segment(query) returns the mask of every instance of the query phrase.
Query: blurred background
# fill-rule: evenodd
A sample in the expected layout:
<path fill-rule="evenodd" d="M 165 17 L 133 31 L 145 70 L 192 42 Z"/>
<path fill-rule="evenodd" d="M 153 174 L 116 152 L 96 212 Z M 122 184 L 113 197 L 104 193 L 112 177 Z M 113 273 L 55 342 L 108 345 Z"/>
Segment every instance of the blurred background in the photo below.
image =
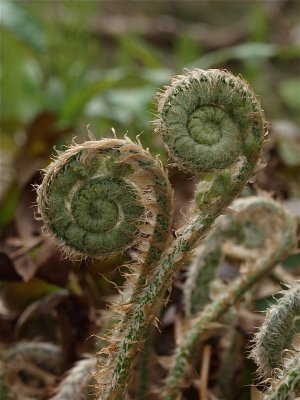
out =
<path fill-rule="evenodd" d="M 41 222 L 34 219 L 35 192 L 32 187 L 41 181 L 40 169 L 47 167 L 54 147 L 61 149 L 76 136 L 78 142 L 88 139 L 87 125 L 97 138 L 112 136 L 112 126 L 120 138 L 126 133 L 132 138 L 141 133 L 140 140 L 154 154 L 160 153 L 164 164 L 168 160 L 158 138 L 154 133 L 151 121 L 156 117 L 155 94 L 161 87 L 169 82 L 172 75 L 182 73 L 184 68 L 222 68 L 243 76 L 259 96 L 268 121 L 270 134 L 264 156 L 268 166 L 259 173 L 255 183 L 247 186 L 246 193 L 255 193 L 258 188 L 270 191 L 295 213 L 299 215 L 300 176 L 300 1 L 281 0 L 267 1 L 125 1 L 2 1 L 0 6 L 1 94 L 0 213 L 0 226 L 2 233 L 2 250 L 0 254 L 1 308 L 1 341 L 6 345 L 15 340 L 39 337 L 46 340 L 59 341 L 64 348 L 66 365 L 74 361 L 82 350 L 89 351 L 94 346 L 86 343 L 85 338 L 98 330 L 97 310 L 105 307 L 113 288 L 100 274 L 111 280 L 122 281 L 119 272 L 113 267 L 124 261 L 117 258 L 103 262 L 85 262 L 72 267 L 41 235 Z M 192 196 L 194 180 L 175 169 L 169 169 L 170 178 L 177 192 L 177 210 L 184 208 Z M 244 389 L 236 394 L 234 398 L 248 400 L 250 395 L 244 387 L 252 381 L 251 373 L 240 378 Z M 287 264 L 294 269 L 299 267 L 299 257 L 292 256 Z M 178 211 L 175 222 L 180 223 Z"/>

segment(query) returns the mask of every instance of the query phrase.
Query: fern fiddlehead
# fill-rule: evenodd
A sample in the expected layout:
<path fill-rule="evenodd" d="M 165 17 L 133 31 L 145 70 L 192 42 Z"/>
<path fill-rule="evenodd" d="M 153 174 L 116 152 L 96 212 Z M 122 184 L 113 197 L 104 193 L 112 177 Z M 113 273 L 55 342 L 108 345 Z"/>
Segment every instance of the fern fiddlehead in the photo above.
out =
<path fill-rule="evenodd" d="M 209 324 L 217 320 L 251 287 L 263 276 L 279 263 L 295 247 L 296 231 L 295 221 L 277 202 L 267 198 L 255 198 L 251 198 L 237 200 L 232 206 L 237 213 L 233 215 L 228 215 L 219 220 L 214 230 L 207 240 L 207 247 L 202 249 L 205 257 L 208 250 L 218 249 L 223 243 L 224 239 L 242 244 L 245 240 L 246 248 L 250 246 L 256 253 L 249 258 L 249 252 L 238 252 L 239 257 L 243 254 L 242 258 L 244 262 L 243 268 L 245 271 L 222 293 L 212 302 L 203 307 L 203 299 L 201 299 L 199 313 L 191 322 L 191 327 L 178 347 L 174 356 L 173 363 L 167 379 L 163 399 L 172 400 L 177 398 L 185 384 L 185 380 L 190 368 L 190 363 L 196 350 L 202 334 L 209 328 Z M 244 228 L 246 222 L 257 225 L 249 230 L 249 224 L 246 233 Z M 253 236 L 251 232 L 264 232 L 264 235 Z M 216 264 L 209 264 L 209 268 L 216 269 Z M 189 288 L 188 295 L 192 293 L 195 288 Z M 201 268 L 197 273 L 201 274 Z M 192 297 L 196 299 L 197 295 Z"/>
<path fill-rule="evenodd" d="M 176 164 L 189 171 L 204 173 L 225 169 L 235 163 L 238 157 L 244 153 L 253 153 L 256 144 L 256 150 L 260 152 L 262 122 L 261 117 L 261 109 L 256 97 L 243 80 L 225 71 L 215 70 L 201 70 L 195 69 L 173 79 L 171 84 L 163 93 L 158 95 L 158 104 L 159 118 L 156 122 L 158 131 L 162 134 L 164 143 L 169 153 Z"/>
<path fill-rule="evenodd" d="M 187 273 L 187 279 L 184 286 L 184 298 L 185 314 L 188 320 L 193 320 L 197 313 L 201 312 L 206 305 L 214 300 L 221 292 L 227 290 L 227 286 L 221 281 L 219 266 L 223 265 L 232 264 L 238 266 L 248 260 L 248 262 L 260 256 L 260 251 L 265 248 L 268 226 L 270 229 L 270 224 L 264 223 L 269 211 L 268 198 L 257 198 L 259 197 L 246 200 L 238 200 L 233 203 L 233 208 L 239 203 L 251 205 L 249 214 L 244 211 L 237 214 L 230 218 L 231 224 L 217 224 L 211 237 L 195 250 L 195 254 L 189 267 Z M 223 359 L 220 375 L 220 385 L 224 399 L 228 390 L 232 389 L 231 385 L 231 381 L 234 371 L 232 367 L 237 356 L 240 339 L 240 333 L 234 328 L 238 318 L 237 310 L 232 307 L 226 314 L 222 320 L 226 327 L 226 335 L 222 337 L 227 346 Z M 231 267 L 234 274 L 239 274 L 236 268 Z"/>
<path fill-rule="evenodd" d="M 122 173 L 125 177 L 124 189 L 129 183 L 129 175 L 143 184 L 143 191 L 128 189 L 129 195 L 139 201 L 134 213 L 137 220 L 130 218 L 128 223 L 121 224 L 121 233 L 115 237 L 122 240 L 115 249 L 104 232 L 102 247 L 102 232 L 92 232 L 90 242 L 84 229 L 86 222 L 96 215 L 101 216 L 105 205 L 97 199 L 103 179 L 103 164 L 94 155 L 102 153 L 113 139 L 83 145 L 97 149 L 78 156 L 74 161 L 80 161 L 76 179 L 71 175 L 76 183 L 63 202 L 51 185 L 59 174 L 61 160 L 65 170 L 65 161 L 71 161 L 70 154 L 79 154 L 78 150 L 71 149 L 50 166 L 43 183 L 38 192 L 39 208 L 47 227 L 71 255 L 85 256 L 87 249 L 90 256 L 101 257 L 132 247 L 132 242 L 143 250 L 142 265 L 152 266 L 138 269 L 138 278 L 131 278 L 123 297 L 125 302 L 115 307 L 117 324 L 107 339 L 109 345 L 101 351 L 97 368 L 98 399 L 123 399 L 134 360 L 143 343 L 143 334 L 146 328 L 153 320 L 176 271 L 189 252 L 195 248 L 210 229 L 214 221 L 241 191 L 253 173 L 260 157 L 265 134 L 265 123 L 258 99 L 245 82 L 225 71 L 215 70 L 194 70 L 173 79 L 172 83 L 159 97 L 159 113 L 155 131 L 161 133 L 170 156 L 180 167 L 193 173 L 206 175 L 199 184 L 195 196 L 199 211 L 178 234 L 176 240 L 170 245 L 171 198 L 169 185 L 164 173 L 151 170 L 151 175 L 160 175 L 160 179 L 155 178 L 155 189 L 149 194 L 148 185 L 143 182 L 143 168 L 149 171 L 154 162 L 147 152 L 147 162 L 135 162 L 139 149 L 127 151 L 134 145 L 118 141 L 113 143 L 113 156 L 104 156 L 112 166 L 104 167 L 113 186 L 115 178 L 119 179 L 118 167 L 122 167 Z M 82 174 L 88 175 L 82 164 L 88 165 L 93 184 L 81 188 Z M 103 225 L 99 217 L 92 225 L 94 230 L 99 224 L 102 230 L 104 225 L 110 229 L 114 224 L 111 217 L 104 219 Z M 120 212 L 120 207 L 114 208 L 112 204 L 107 204 L 112 215 L 127 215 L 127 211 Z M 71 209 L 72 203 L 78 207 L 69 219 L 60 207 Z M 149 225 L 151 239 L 145 247 L 140 237 L 148 235 Z M 51 214 L 48 197 L 52 197 L 57 211 Z M 224 141 L 230 139 L 227 148 L 234 154 L 230 156 L 223 151 Z M 93 195 L 92 205 L 86 200 L 85 188 Z M 87 211 L 83 216 L 80 204 L 81 199 L 86 201 Z M 61 178 L 60 190 L 64 190 L 68 179 Z M 62 225 L 64 235 L 60 235 L 54 222 Z M 120 156 L 122 146 L 127 147 L 126 157 Z M 129 160 L 130 168 L 134 173 L 129 174 L 125 159 Z M 74 229 L 73 221 L 79 223 L 80 231 Z M 73 247 L 79 236 L 81 247 Z M 94 173 L 92 161 L 95 157 L 97 166 Z M 153 214 L 157 216 L 154 223 L 148 220 Z M 146 211 L 148 205 L 152 207 L 152 213 Z M 159 196 L 154 192 L 160 188 Z M 110 203 L 111 198 L 104 198 Z"/>
<path fill-rule="evenodd" d="M 195 197 L 198 207 L 214 214 L 214 208 L 222 207 L 223 197 L 227 197 L 231 201 L 245 184 L 253 172 L 260 155 L 264 139 L 265 123 L 259 101 L 246 82 L 226 71 L 195 69 L 173 79 L 170 86 L 166 88 L 164 92 L 158 95 L 158 103 L 159 117 L 156 122 L 156 130 L 162 134 L 164 144 L 172 160 L 181 168 L 196 174 L 206 175 L 199 183 Z"/>
<path fill-rule="evenodd" d="M 227 257 L 240 262 L 246 260 L 250 261 L 258 257 L 260 253 L 266 247 L 266 237 L 271 236 L 269 214 L 273 204 L 272 200 L 265 195 L 265 197 L 250 197 L 246 199 L 237 200 L 233 203 L 232 208 L 238 210 L 235 215 L 227 218 L 232 222 L 217 225 L 210 239 L 205 242 L 198 248 L 188 271 L 188 275 L 184 288 L 185 310 L 187 317 L 191 318 L 203 309 L 206 304 L 213 301 L 209 294 L 211 286 L 217 278 L 218 267 L 223 259 Z"/>
<path fill-rule="evenodd" d="M 104 139 L 72 146 L 63 153 L 48 167 L 42 184 L 38 189 L 38 209 L 44 221 L 44 228 L 70 258 L 91 256 L 99 259 L 132 248 L 137 250 L 135 258 L 129 267 L 133 271 L 121 304 L 116 305 L 112 319 L 118 321 L 125 311 L 125 319 L 132 311 L 128 301 L 132 294 L 132 305 L 136 295 L 145 282 L 151 266 L 158 262 L 163 249 L 168 245 L 172 212 L 172 197 L 173 193 L 166 175 L 158 159 L 155 159 L 139 145 L 126 138 L 124 140 L 116 139 Z M 115 323 L 114 332 L 116 337 L 122 334 L 123 325 Z M 110 340 L 111 332 L 103 337 L 105 343 Z"/>
<path fill-rule="evenodd" d="M 284 292 L 282 297 L 268 310 L 264 321 L 254 340 L 254 346 L 251 353 L 251 356 L 258 366 L 258 372 L 261 377 L 266 378 L 271 378 L 269 388 L 262 396 L 262 400 L 287 400 L 291 399 L 293 395 L 300 395 L 300 349 L 293 346 L 293 338 L 300 333 L 300 285 L 299 282 L 296 286 Z"/>
<path fill-rule="evenodd" d="M 48 385 L 53 384 L 59 373 L 61 373 L 61 349 L 57 346 L 50 343 L 36 342 L 22 342 L 3 352 L 3 371 L 0 372 L 0 382 L 2 379 L 3 388 L 0 387 L 0 391 L 5 392 L 5 387 L 14 399 L 16 395 L 20 395 L 24 398 L 38 399 L 42 397 Z M 36 388 L 29 384 L 32 382 L 36 383 Z"/>
<path fill-rule="evenodd" d="M 144 246 L 142 235 L 153 235 L 152 247 L 149 253 L 153 258 L 161 247 L 160 238 L 167 229 L 164 225 L 164 220 L 170 200 L 166 197 L 164 190 L 168 183 L 163 171 L 157 161 L 153 159 L 149 153 L 128 139 L 123 140 L 115 139 L 103 139 L 99 141 L 91 141 L 72 146 L 63 153 L 48 167 L 43 182 L 38 189 L 38 207 L 47 231 L 70 257 L 82 257 L 91 256 L 95 258 L 104 258 L 113 254 L 121 252 L 133 246 Z M 146 254 L 148 249 L 144 249 L 141 253 Z M 157 224 L 155 220 L 157 215 Z"/>

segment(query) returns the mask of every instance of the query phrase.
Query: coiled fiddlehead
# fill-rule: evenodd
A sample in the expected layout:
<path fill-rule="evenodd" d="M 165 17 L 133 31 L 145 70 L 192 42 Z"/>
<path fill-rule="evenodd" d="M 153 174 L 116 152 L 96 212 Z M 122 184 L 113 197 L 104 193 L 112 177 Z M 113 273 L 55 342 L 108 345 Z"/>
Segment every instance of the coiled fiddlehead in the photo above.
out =
<path fill-rule="evenodd" d="M 172 84 L 159 96 L 159 118 L 157 122 L 157 128 L 162 134 L 165 145 L 171 157 L 175 160 L 176 164 L 189 171 L 198 172 L 208 172 L 221 170 L 229 167 L 236 162 L 240 155 L 253 153 L 254 148 L 260 152 L 262 123 L 260 106 L 255 95 L 243 80 L 225 71 L 215 70 L 203 70 L 195 69 L 181 76 L 177 76 L 172 80 Z"/>
<path fill-rule="evenodd" d="M 0 374 L 0 379 L 3 383 L 3 387 L 0 391 L 5 390 L 15 398 L 15 396 L 20 396 L 25 399 L 40 399 L 43 395 L 47 386 L 54 383 L 56 378 L 61 372 L 61 351 L 59 347 L 50 343 L 34 342 L 22 342 L 3 352 L 3 370 Z M 35 387 L 29 384 L 33 382 L 37 385 Z"/>
<path fill-rule="evenodd" d="M 272 200 L 265 195 L 265 197 L 250 197 L 246 199 L 236 200 L 232 206 L 235 210 L 242 209 L 239 213 L 229 217 L 231 222 L 217 225 L 211 238 L 203 243 L 197 250 L 192 262 L 188 270 L 188 274 L 184 289 L 184 297 L 185 311 L 188 318 L 192 317 L 202 310 L 206 304 L 212 301 L 210 294 L 210 286 L 217 280 L 218 267 L 224 258 L 228 257 L 237 261 L 251 263 L 251 260 L 258 258 L 262 250 L 265 251 L 267 237 L 272 235 L 271 226 L 269 219 L 270 211 L 270 207 L 272 207 Z"/>
<path fill-rule="evenodd" d="M 205 178 L 199 183 L 195 197 L 198 207 L 202 210 L 212 213 L 221 206 L 223 197 L 227 197 L 232 200 L 253 173 L 261 152 L 265 131 L 265 122 L 259 101 L 246 82 L 226 71 L 194 69 L 174 78 L 164 92 L 158 95 L 158 117 L 156 121 L 156 131 L 162 134 L 164 144 L 172 160 L 180 167 L 195 174 L 206 174 Z"/>
<path fill-rule="evenodd" d="M 300 349 L 293 346 L 293 338 L 300 334 L 300 284 L 298 283 L 295 287 L 283 292 L 283 296 L 267 311 L 266 317 L 259 331 L 256 335 L 254 341 L 254 346 L 251 353 L 251 356 L 258 366 L 258 372 L 261 377 L 266 378 L 271 378 L 269 388 L 262 396 L 262 400 L 286 400 L 291 399 L 293 395 L 300 396 Z"/>
<path fill-rule="evenodd" d="M 267 231 L 272 227 L 269 220 L 270 206 L 269 201 L 267 197 L 254 197 L 247 200 L 238 200 L 233 203 L 233 209 L 240 203 L 246 206 L 246 210 L 251 212 L 241 212 L 231 217 L 231 224 L 225 224 L 217 223 L 213 235 L 198 248 L 196 250 L 191 264 L 187 272 L 187 279 L 184 286 L 184 299 L 185 313 L 188 320 L 192 320 L 207 304 L 213 301 L 223 291 L 227 291 L 227 286 L 221 280 L 219 266 L 234 263 L 236 266 L 245 264 L 246 260 L 249 265 L 255 258 L 259 258 L 262 250 L 264 250 L 266 243 L 266 237 L 270 236 L 271 232 Z M 227 391 L 232 389 L 232 379 L 234 372 L 233 365 L 239 349 L 240 333 L 234 328 L 238 318 L 237 311 L 233 306 L 224 317 L 222 321 L 226 326 L 226 333 L 224 343 L 227 343 L 227 348 L 224 355 L 220 373 L 220 385 L 224 398 Z"/>
<path fill-rule="evenodd" d="M 149 153 L 126 138 L 125 140 L 113 139 L 103 139 L 99 141 L 91 141 L 72 146 L 59 156 L 47 169 L 43 182 L 38 189 L 38 209 L 44 222 L 46 229 L 66 253 L 70 257 L 82 257 L 91 256 L 95 258 L 103 258 L 118 253 L 135 246 L 140 247 L 141 253 L 146 254 L 149 249 L 142 239 L 143 235 L 148 237 L 152 235 L 152 246 L 149 253 L 152 262 L 160 253 L 162 236 L 168 232 L 168 226 L 165 222 L 165 217 L 169 212 L 168 205 L 170 201 L 167 197 L 168 181 L 158 161 L 154 160 Z"/>
<path fill-rule="evenodd" d="M 38 190 L 38 209 L 44 221 L 45 228 L 69 257 L 90 257 L 103 258 L 133 247 L 138 250 L 136 259 L 129 265 L 133 273 L 127 285 L 127 290 L 121 298 L 121 303 L 115 306 L 112 320 L 116 322 L 114 329 L 103 337 L 105 343 L 118 339 L 122 334 L 127 317 L 134 313 L 135 298 L 147 280 L 150 270 L 158 261 L 162 252 L 170 241 L 170 226 L 172 218 L 172 191 L 167 177 L 158 159 L 155 159 L 139 145 L 127 139 L 104 139 L 72 146 L 63 153 L 48 167 L 43 181 Z M 107 358 L 100 356 L 102 364 Z"/>
<path fill-rule="evenodd" d="M 296 238 L 296 224 L 292 217 L 276 202 L 267 198 L 254 198 L 239 199 L 231 205 L 237 214 L 225 216 L 219 220 L 214 230 L 206 241 L 207 249 L 217 249 L 233 239 L 234 251 L 243 261 L 243 273 L 236 279 L 212 302 L 206 305 L 192 321 L 190 329 L 183 336 L 183 340 L 179 345 L 174 356 L 173 364 L 166 381 L 166 387 L 163 395 L 163 399 L 172 400 L 176 399 L 184 386 L 186 377 L 190 369 L 191 361 L 196 351 L 201 336 L 209 328 L 209 324 L 217 320 L 250 288 L 264 275 L 274 267 L 294 249 Z M 254 257 L 249 255 L 249 251 L 243 252 L 236 250 L 236 241 L 242 246 L 245 239 L 246 247 L 252 247 L 251 253 L 254 249 Z M 256 237 L 261 239 L 257 241 L 250 231 L 261 232 Z M 252 226 L 249 232 L 249 221 Z M 205 248 L 202 254 L 206 255 Z M 201 268 L 197 273 L 201 274 Z M 248 228 L 244 229 L 245 223 Z M 252 224 L 258 225 L 255 228 Z M 203 303 L 201 298 L 201 308 Z M 216 267 L 215 263 L 212 267 Z"/>

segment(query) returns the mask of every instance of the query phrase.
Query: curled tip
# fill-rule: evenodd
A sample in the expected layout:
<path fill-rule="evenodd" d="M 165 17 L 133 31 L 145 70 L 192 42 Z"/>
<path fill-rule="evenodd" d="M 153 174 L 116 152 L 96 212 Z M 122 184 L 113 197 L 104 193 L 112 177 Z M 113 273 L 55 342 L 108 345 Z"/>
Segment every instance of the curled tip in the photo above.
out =
<path fill-rule="evenodd" d="M 158 94 L 158 113 L 159 118 L 155 121 L 156 131 L 162 133 L 164 144 L 170 156 L 180 167 L 189 171 L 198 173 L 214 171 L 226 168 L 236 163 L 239 158 L 243 156 L 247 158 L 257 157 L 261 150 L 265 131 L 264 115 L 258 99 L 245 81 L 240 77 L 235 77 L 227 71 L 214 69 L 208 70 L 194 69 L 190 71 L 186 70 L 184 75 L 177 76 L 172 79 L 171 85 L 166 87 L 163 93 Z"/>
<path fill-rule="evenodd" d="M 284 354 L 295 354 L 295 349 L 293 346 L 293 341 L 296 336 L 300 334 L 300 284 L 296 282 L 292 288 L 281 292 L 282 296 L 267 312 L 265 320 L 255 337 L 254 341 L 254 345 L 250 355 L 253 360 L 258 364 L 258 373 L 264 378 L 272 376 L 275 370 L 284 368 Z M 296 356 L 300 359 L 299 351 Z"/>
<path fill-rule="evenodd" d="M 157 186 L 169 187 L 167 177 L 160 164 L 139 144 L 133 143 L 126 135 L 124 139 L 102 139 L 98 141 L 88 141 L 82 144 L 74 144 L 56 158 L 46 170 L 42 184 L 37 189 L 38 210 L 44 222 L 45 231 L 51 236 L 67 256 L 73 259 L 81 259 L 89 256 L 95 258 L 104 258 L 125 251 L 132 247 L 142 248 L 143 230 L 148 229 L 150 237 L 153 232 L 155 221 L 155 213 L 151 204 L 159 200 Z M 151 214 L 147 211 L 150 207 Z"/>

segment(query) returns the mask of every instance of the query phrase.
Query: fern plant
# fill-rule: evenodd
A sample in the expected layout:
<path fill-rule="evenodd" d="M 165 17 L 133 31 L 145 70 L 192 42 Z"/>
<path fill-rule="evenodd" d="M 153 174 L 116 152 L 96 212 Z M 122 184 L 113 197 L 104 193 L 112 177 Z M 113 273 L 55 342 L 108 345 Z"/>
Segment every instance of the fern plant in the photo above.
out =
<path fill-rule="evenodd" d="M 203 70 L 195 69 L 175 78 L 158 96 L 158 112 L 155 132 L 162 135 L 163 142 L 173 163 L 179 167 L 201 177 L 195 193 L 196 211 L 184 227 L 172 238 L 171 229 L 173 204 L 171 187 L 166 174 L 158 159 L 153 157 L 138 143 L 134 143 L 128 139 L 103 139 L 72 146 L 56 158 L 46 171 L 43 182 L 38 189 L 38 207 L 45 226 L 45 231 L 52 236 L 66 254 L 72 258 L 91 256 L 102 259 L 118 252 L 130 251 L 133 260 L 128 266 L 131 272 L 127 276 L 127 282 L 118 303 L 112 306 L 112 319 L 115 325 L 103 339 L 108 345 L 97 354 L 98 361 L 95 376 L 97 383 L 97 398 L 103 400 L 123 399 L 135 360 L 143 345 L 146 328 L 154 321 L 158 311 L 165 300 L 165 295 L 176 272 L 189 255 L 205 238 L 217 217 L 224 213 L 234 198 L 238 196 L 247 182 L 258 168 L 266 131 L 266 125 L 259 100 L 244 80 L 221 70 Z"/>
<path fill-rule="evenodd" d="M 299 344 L 300 334 L 300 284 L 298 281 L 295 286 L 281 293 L 282 297 L 268 310 L 264 321 L 254 340 L 254 344 L 251 355 L 258 367 L 258 374 L 263 378 L 268 381 L 269 387 L 261 396 L 262 400 L 293 400 L 300 396 L 300 348 Z"/>
<path fill-rule="evenodd" d="M 295 221 L 276 201 L 266 197 L 251 197 L 236 200 L 232 205 L 233 214 L 224 216 L 218 220 L 212 232 L 198 251 L 189 273 L 185 288 L 185 296 L 186 314 L 191 319 L 181 341 L 177 346 L 166 382 L 163 398 L 169 400 L 175 400 L 185 385 L 187 376 L 190 371 L 193 359 L 197 353 L 197 348 L 200 341 L 209 330 L 212 323 L 220 319 L 243 295 L 247 291 L 292 251 L 295 247 L 296 229 Z M 212 301 L 209 297 L 209 285 L 212 281 L 222 258 L 226 254 L 242 261 L 240 275 L 226 287 L 222 287 L 219 293 Z M 266 331 L 266 340 L 277 346 Z M 289 338 L 283 335 L 288 343 Z M 270 355 L 273 349 L 269 349 Z M 277 330 L 276 323 L 274 329 Z"/>
<path fill-rule="evenodd" d="M 58 376 L 62 373 L 61 362 L 62 353 L 59 347 L 50 343 L 38 342 L 21 342 L 3 352 L 1 356 L 0 373 L 0 394 L 9 399 L 18 398 L 21 393 L 21 398 L 27 400 L 41 398 L 47 386 L 54 383 Z M 35 387 L 30 386 L 31 380 L 36 383 Z"/>

